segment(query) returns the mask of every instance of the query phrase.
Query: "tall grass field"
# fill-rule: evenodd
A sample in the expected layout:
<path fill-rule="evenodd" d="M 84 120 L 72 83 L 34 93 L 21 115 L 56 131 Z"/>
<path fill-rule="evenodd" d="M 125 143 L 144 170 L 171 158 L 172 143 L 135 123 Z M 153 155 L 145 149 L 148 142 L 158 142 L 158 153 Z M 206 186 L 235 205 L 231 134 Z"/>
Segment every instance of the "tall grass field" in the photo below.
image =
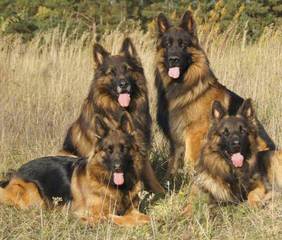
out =
<path fill-rule="evenodd" d="M 94 73 L 94 65 L 92 57 L 92 47 L 95 37 L 88 34 L 70 40 L 66 33 L 57 29 L 44 34 L 40 34 L 29 43 L 22 43 L 19 37 L 0 37 L 0 172 L 18 168 L 22 164 L 34 158 L 54 154 L 61 148 L 67 128 L 78 116 L 83 100 L 86 96 Z M 156 198 L 148 195 L 142 203 L 144 210 L 153 218 L 150 225 L 131 228 L 118 227 L 109 222 L 90 227 L 83 224 L 71 215 L 67 208 L 50 210 L 43 209 L 19 210 L 12 207 L 0 206 L 0 239 L 98 239 L 128 239 L 132 240 L 155 239 L 237 239 L 282 239 L 282 196 L 274 196 L 265 208 L 251 209 L 244 203 L 238 206 L 220 206 L 211 209 L 205 203 L 200 201 L 192 218 L 188 219 L 181 215 L 189 190 L 189 183 L 182 184 L 181 188 L 176 191 L 173 182 L 169 184 L 160 179 L 163 185 L 169 189 L 169 193 L 163 198 Z M 246 44 L 244 36 L 240 37 L 230 31 L 222 35 L 205 35 L 199 28 L 199 37 L 210 61 L 211 66 L 220 82 L 243 97 L 251 97 L 254 101 L 257 114 L 278 147 L 282 147 L 282 34 L 278 31 L 267 30 L 255 44 Z M 154 87 L 155 39 L 150 32 L 145 33 L 137 29 L 125 33 L 118 30 L 103 35 L 100 41 L 103 46 L 114 54 L 118 52 L 124 36 L 130 36 L 136 46 L 144 68 L 149 91 L 151 113 L 154 120 L 153 133 L 153 144 L 151 158 L 154 166 L 160 170 L 164 167 L 169 146 L 155 124 L 155 103 L 156 91 Z"/>

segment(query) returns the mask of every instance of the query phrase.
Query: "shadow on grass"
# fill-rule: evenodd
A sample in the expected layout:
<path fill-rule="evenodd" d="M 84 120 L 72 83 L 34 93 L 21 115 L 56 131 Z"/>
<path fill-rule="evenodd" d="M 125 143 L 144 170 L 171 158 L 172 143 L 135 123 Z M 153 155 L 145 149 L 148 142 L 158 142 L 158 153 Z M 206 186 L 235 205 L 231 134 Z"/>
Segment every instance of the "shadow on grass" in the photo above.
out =
<path fill-rule="evenodd" d="M 161 184 L 165 189 L 165 193 L 161 193 L 157 194 L 146 192 L 148 191 L 143 191 L 141 195 L 141 199 L 142 199 L 140 206 L 141 211 L 146 211 L 149 207 L 150 205 L 154 205 L 158 200 L 163 199 L 168 196 L 174 193 L 178 193 L 183 187 L 189 185 L 189 179 L 188 174 L 186 174 L 183 170 L 179 170 L 178 174 L 173 178 L 168 179 L 167 180 L 166 175 L 168 164 L 168 159 L 167 154 L 164 153 L 159 151 L 152 151 L 150 155 L 150 159 L 152 164 L 152 166 L 158 179 Z M 145 188 L 146 190 L 146 185 Z"/>

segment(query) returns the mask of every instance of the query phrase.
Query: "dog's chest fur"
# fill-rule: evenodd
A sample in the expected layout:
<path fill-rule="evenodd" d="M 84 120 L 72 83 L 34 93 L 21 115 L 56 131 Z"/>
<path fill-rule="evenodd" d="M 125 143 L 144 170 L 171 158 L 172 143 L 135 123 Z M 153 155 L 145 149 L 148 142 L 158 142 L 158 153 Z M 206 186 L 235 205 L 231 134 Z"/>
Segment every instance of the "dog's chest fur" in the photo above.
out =
<path fill-rule="evenodd" d="M 202 189 L 210 194 L 213 199 L 217 202 L 232 202 L 236 203 L 246 199 L 247 193 L 251 190 L 253 185 L 259 177 L 259 174 L 256 172 L 255 159 L 251 159 L 247 160 L 248 162 L 244 164 L 242 168 L 237 169 L 233 167 L 226 163 L 224 159 L 219 156 L 217 156 L 218 163 L 213 166 L 212 161 L 209 161 L 209 164 L 203 164 L 202 166 L 198 166 L 200 170 L 199 170 L 197 175 L 195 179 L 195 183 Z M 209 159 L 214 160 L 213 157 Z"/>

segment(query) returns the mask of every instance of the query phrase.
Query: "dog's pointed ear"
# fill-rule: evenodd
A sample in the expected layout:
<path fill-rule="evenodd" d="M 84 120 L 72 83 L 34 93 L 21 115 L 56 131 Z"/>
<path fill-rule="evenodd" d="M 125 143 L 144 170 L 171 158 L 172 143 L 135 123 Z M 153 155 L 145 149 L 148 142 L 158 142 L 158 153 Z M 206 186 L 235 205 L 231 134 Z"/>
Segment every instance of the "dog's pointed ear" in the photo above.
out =
<path fill-rule="evenodd" d="M 158 28 L 160 34 L 162 34 L 168 30 L 171 26 L 170 22 L 169 21 L 163 13 L 160 13 L 157 18 Z"/>
<path fill-rule="evenodd" d="M 125 38 L 122 44 L 122 46 L 120 52 L 122 54 L 123 54 L 128 57 L 138 59 L 138 55 L 136 50 L 133 44 L 131 39 L 128 37 L 126 38 Z"/>
<path fill-rule="evenodd" d="M 127 112 L 125 112 L 121 115 L 120 120 L 120 129 L 125 132 L 131 135 L 133 135 L 134 130 L 133 123 L 132 119 L 129 113 Z"/>
<path fill-rule="evenodd" d="M 239 109 L 237 114 L 242 116 L 248 119 L 253 119 L 255 116 L 255 112 L 253 107 L 252 100 L 249 98 L 245 100 Z"/>
<path fill-rule="evenodd" d="M 94 61 L 97 67 L 101 66 L 106 58 L 111 54 L 105 50 L 100 44 L 96 43 L 95 43 L 93 47 L 93 55 Z"/>
<path fill-rule="evenodd" d="M 109 127 L 107 125 L 99 115 L 96 115 L 95 118 L 95 136 L 99 139 L 100 139 L 106 136 L 109 130 Z"/>
<path fill-rule="evenodd" d="M 183 16 L 179 26 L 183 29 L 189 32 L 192 36 L 197 37 L 196 24 L 196 23 L 191 12 L 190 11 L 186 11 Z"/>
<path fill-rule="evenodd" d="M 217 100 L 213 102 L 212 109 L 212 119 L 216 121 L 217 122 L 221 120 L 227 113 L 226 110 L 219 101 L 217 101 Z"/>

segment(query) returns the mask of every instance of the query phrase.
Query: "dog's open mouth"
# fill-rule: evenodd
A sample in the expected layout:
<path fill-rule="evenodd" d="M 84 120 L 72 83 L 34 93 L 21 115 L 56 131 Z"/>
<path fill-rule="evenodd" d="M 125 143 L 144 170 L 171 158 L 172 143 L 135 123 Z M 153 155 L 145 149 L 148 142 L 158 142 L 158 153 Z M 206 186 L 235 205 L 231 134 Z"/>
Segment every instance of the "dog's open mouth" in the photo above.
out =
<path fill-rule="evenodd" d="M 120 105 L 120 106 L 125 108 L 128 107 L 131 101 L 131 86 L 127 84 L 125 85 L 127 86 L 122 87 L 118 86 L 117 89 L 118 98 L 118 102 Z"/>
<path fill-rule="evenodd" d="M 168 73 L 168 74 L 171 78 L 178 79 L 180 75 L 180 67 L 170 67 Z"/>
<path fill-rule="evenodd" d="M 119 93 L 118 100 L 119 103 L 121 107 L 128 107 L 130 103 L 131 99 L 131 97 L 129 93 L 127 92 L 123 92 L 125 93 Z"/>
<path fill-rule="evenodd" d="M 113 175 L 113 179 L 114 183 L 118 186 L 120 186 L 124 184 L 124 173 L 122 172 L 114 172 Z"/>
<path fill-rule="evenodd" d="M 231 156 L 231 161 L 233 165 L 237 168 L 239 168 L 243 166 L 244 160 L 244 156 L 239 152 L 235 153 L 234 152 Z"/>

